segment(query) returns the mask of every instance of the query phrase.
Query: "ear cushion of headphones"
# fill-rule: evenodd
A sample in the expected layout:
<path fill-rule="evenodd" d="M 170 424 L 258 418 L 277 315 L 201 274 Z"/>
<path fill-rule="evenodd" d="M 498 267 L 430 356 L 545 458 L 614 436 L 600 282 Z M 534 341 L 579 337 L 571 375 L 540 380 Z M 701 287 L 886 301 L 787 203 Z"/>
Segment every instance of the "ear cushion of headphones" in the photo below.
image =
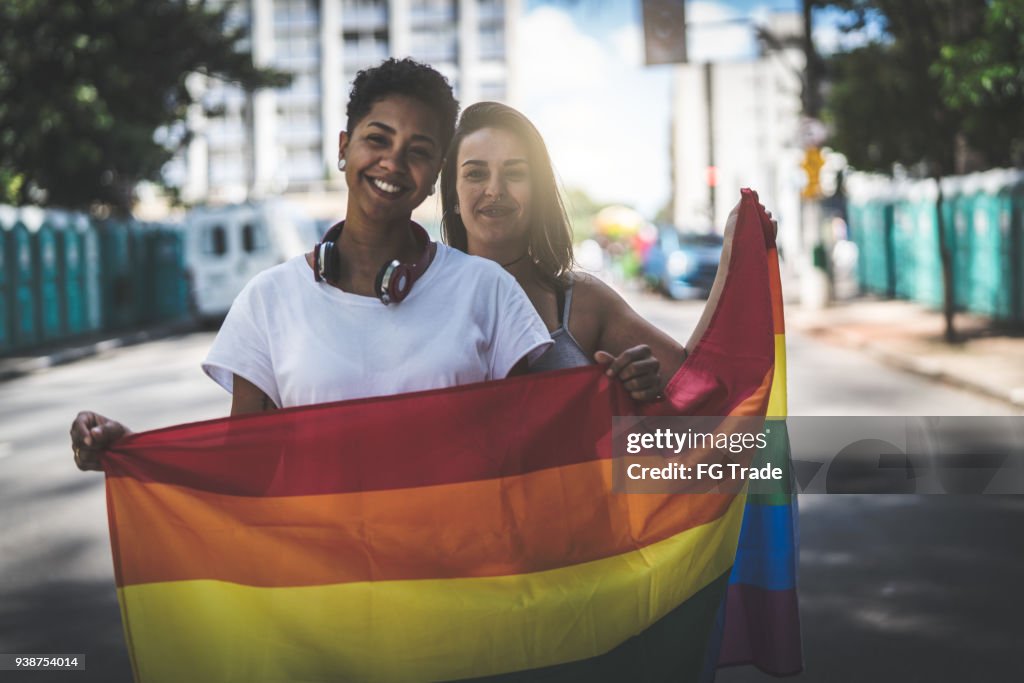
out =
<path fill-rule="evenodd" d="M 340 274 L 338 258 L 334 256 L 335 243 L 332 241 L 325 241 L 321 261 L 321 267 L 323 271 L 325 279 L 329 282 L 336 282 Z"/>
<path fill-rule="evenodd" d="M 385 304 L 398 303 L 404 300 L 411 290 L 415 279 L 413 275 L 416 268 L 415 264 L 405 264 L 394 260 L 382 266 L 375 279 L 375 291 L 378 296 Z"/>

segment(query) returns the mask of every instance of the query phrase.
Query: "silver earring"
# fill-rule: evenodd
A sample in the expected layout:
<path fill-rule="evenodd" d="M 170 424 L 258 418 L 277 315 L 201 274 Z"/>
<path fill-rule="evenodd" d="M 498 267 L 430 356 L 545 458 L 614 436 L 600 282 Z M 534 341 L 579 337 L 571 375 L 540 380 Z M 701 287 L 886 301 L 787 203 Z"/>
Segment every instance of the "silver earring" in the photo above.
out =
<path fill-rule="evenodd" d="M 345 168 L 345 163 L 346 163 L 344 158 L 339 158 L 338 163 L 338 169 L 340 172 L 344 172 Z"/>
<path fill-rule="evenodd" d="M 453 208 L 454 213 L 458 215 L 459 213 L 460 215 L 460 209 L 459 205 L 455 204 Z"/>

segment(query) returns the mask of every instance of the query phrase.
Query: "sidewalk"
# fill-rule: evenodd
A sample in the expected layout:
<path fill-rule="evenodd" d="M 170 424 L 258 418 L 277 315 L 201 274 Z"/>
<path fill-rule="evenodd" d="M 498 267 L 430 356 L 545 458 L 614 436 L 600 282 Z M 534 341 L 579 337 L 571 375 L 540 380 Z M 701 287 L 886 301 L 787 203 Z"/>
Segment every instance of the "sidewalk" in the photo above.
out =
<path fill-rule="evenodd" d="M 955 327 L 961 341 L 951 346 L 943 341 L 944 322 L 942 314 L 911 302 L 891 300 L 856 299 L 836 302 L 824 310 L 808 310 L 795 305 L 786 306 L 787 325 L 805 334 L 826 341 L 858 349 L 890 365 L 902 370 L 966 389 L 1024 408 L 1024 331 L 995 328 L 988 319 L 960 312 L 955 316 Z"/>
<path fill-rule="evenodd" d="M 7 381 L 55 366 L 71 362 L 118 348 L 147 342 L 175 335 L 188 333 L 198 329 L 195 321 L 188 319 L 154 325 L 150 327 L 107 333 L 90 338 L 55 343 L 12 356 L 0 356 L 0 381 Z"/>

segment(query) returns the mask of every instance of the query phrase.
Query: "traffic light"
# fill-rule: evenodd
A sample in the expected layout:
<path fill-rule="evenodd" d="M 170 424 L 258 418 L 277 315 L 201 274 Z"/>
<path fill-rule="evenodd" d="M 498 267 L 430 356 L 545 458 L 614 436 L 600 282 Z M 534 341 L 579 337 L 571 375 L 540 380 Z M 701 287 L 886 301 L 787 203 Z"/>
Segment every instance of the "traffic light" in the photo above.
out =
<path fill-rule="evenodd" d="M 804 159 L 801 163 L 801 168 L 805 171 L 807 182 L 800 196 L 806 199 L 816 199 L 821 196 L 820 171 L 824 164 L 824 158 L 819 147 L 812 147 L 806 150 Z"/>

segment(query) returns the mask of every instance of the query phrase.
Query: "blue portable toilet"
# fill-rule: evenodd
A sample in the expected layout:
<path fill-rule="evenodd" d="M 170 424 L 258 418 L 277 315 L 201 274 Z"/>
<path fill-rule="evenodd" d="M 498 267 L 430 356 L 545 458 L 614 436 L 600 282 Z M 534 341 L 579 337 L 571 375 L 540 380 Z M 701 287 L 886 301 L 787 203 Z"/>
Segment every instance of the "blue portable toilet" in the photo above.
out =
<path fill-rule="evenodd" d="M 938 185 L 932 180 L 924 180 L 914 183 L 908 193 L 914 219 L 913 243 L 910 247 L 913 253 L 913 270 L 911 298 L 934 309 L 943 309 L 945 289 L 938 231 L 939 224 L 936 203 L 938 196 Z M 955 246 L 950 237 L 952 233 L 948 226 L 944 226 L 948 246 L 953 254 Z M 954 292 L 957 283 L 954 276 Z"/>
<path fill-rule="evenodd" d="M 850 234 L 858 249 L 858 277 L 860 286 L 863 291 L 891 298 L 896 294 L 897 277 L 905 279 L 905 261 L 900 263 L 900 269 L 895 268 L 898 245 L 902 251 L 905 241 L 902 236 L 909 224 L 907 215 L 899 200 L 898 189 L 892 179 L 864 174 L 856 174 L 849 179 L 847 185 L 849 196 L 848 210 Z"/>
<path fill-rule="evenodd" d="M 919 223 L 923 220 L 919 215 L 919 207 L 906 196 L 908 190 L 903 187 L 893 202 L 893 261 L 894 265 L 893 280 L 893 291 L 896 298 L 912 300 L 916 297 L 917 263 L 918 251 L 917 246 Z"/>
<path fill-rule="evenodd" d="M 58 253 L 59 279 L 61 287 L 61 314 L 63 330 L 68 337 L 80 336 L 87 331 L 85 289 L 83 276 L 85 271 L 85 254 L 82 243 L 82 236 L 77 227 L 79 214 L 54 210 L 47 213 L 47 222 L 54 227 L 57 239 Z"/>
<path fill-rule="evenodd" d="M 970 301 L 972 281 L 970 273 L 972 262 L 971 255 L 973 227 L 973 211 L 977 190 L 977 179 L 970 176 L 944 177 L 942 186 L 943 192 L 942 214 L 947 244 L 950 251 L 954 293 L 954 304 L 957 310 L 967 310 Z"/>
<path fill-rule="evenodd" d="M 23 221 L 30 228 L 33 263 L 35 316 L 40 341 L 49 342 L 58 340 L 63 336 L 62 313 L 63 288 L 60 281 L 57 234 L 54 226 L 48 219 L 48 213 L 37 207 L 22 207 L 21 212 Z"/>
<path fill-rule="evenodd" d="M 86 214 L 74 214 L 72 224 L 79 237 L 82 260 L 81 280 L 83 285 L 84 313 L 84 331 L 88 333 L 98 332 L 103 327 L 102 304 L 103 291 L 101 278 L 102 266 L 102 256 L 98 224 Z"/>
<path fill-rule="evenodd" d="M 979 174 L 979 186 L 973 206 L 971 265 L 970 275 L 972 280 L 971 295 L 968 304 L 969 310 L 1001 320 L 1012 320 L 1015 316 L 1014 240 L 1012 194 L 1013 187 L 1020 182 L 1021 172 L 999 170 Z"/>
<path fill-rule="evenodd" d="M 154 271 L 156 275 L 156 286 L 157 308 L 160 320 L 178 320 L 187 316 L 189 308 L 188 303 L 188 282 L 184 260 L 184 236 L 180 227 L 172 224 L 162 224 L 156 226 L 155 236 L 156 244 L 154 255 Z"/>
<path fill-rule="evenodd" d="M 34 259 L 32 254 L 31 231 L 24 222 L 20 210 L 13 225 L 6 232 L 6 264 L 10 279 L 9 284 L 9 309 L 12 320 L 12 349 L 23 350 L 38 344 L 40 336 L 36 319 Z"/>
<path fill-rule="evenodd" d="M 8 354 L 14 348 L 13 313 L 11 302 L 13 294 L 13 282 L 12 269 L 7 258 L 7 242 L 8 232 L 13 226 L 16 221 L 16 208 L 5 205 L 0 205 L 0 355 Z"/>
<path fill-rule="evenodd" d="M 1013 234 L 1012 251 L 1013 277 L 1015 281 L 1014 289 L 1016 293 L 1015 302 L 1015 322 L 1024 324 L 1024 179 L 1020 179 L 1010 193 L 1012 212 L 1012 228 Z"/>
<path fill-rule="evenodd" d="M 100 270 L 102 293 L 101 297 L 103 326 L 104 331 L 123 329 L 133 326 L 137 320 L 135 268 L 142 266 L 132 262 L 130 227 L 127 222 L 112 219 L 104 220 L 100 228 Z"/>

